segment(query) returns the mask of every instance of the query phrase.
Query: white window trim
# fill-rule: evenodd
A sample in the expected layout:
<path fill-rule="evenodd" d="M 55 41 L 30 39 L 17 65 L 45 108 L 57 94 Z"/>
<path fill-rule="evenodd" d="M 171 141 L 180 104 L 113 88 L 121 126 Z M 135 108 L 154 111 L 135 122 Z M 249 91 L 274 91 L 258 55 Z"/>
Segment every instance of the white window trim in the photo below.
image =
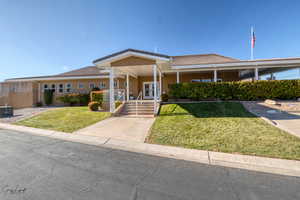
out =
<path fill-rule="evenodd" d="M 59 83 L 57 88 L 57 92 L 60 93 L 64 93 L 64 90 L 65 86 L 64 88 L 65 85 L 63 83 Z M 64 86 L 61 88 L 60 87 L 60 85 Z M 62 88 L 62 92 L 60 92 L 60 88 L 61 90 Z"/>
<path fill-rule="evenodd" d="M 106 87 L 106 82 L 102 81 L 100 81 L 99 86 L 100 89 L 105 89 Z M 104 86 L 104 87 L 103 88 L 103 86 Z"/>
<path fill-rule="evenodd" d="M 84 83 L 80 82 L 78 84 L 78 89 L 84 89 L 85 88 L 84 84 L 85 85 Z M 80 87 L 81 83 L 83 87 Z"/>
<path fill-rule="evenodd" d="M 50 89 L 53 90 L 53 88 L 56 93 L 57 89 L 57 85 L 55 83 L 51 83 L 50 85 Z M 52 86 L 53 85 L 56 87 L 52 88 Z"/>
<path fill-rule="evenodd" d="M 92 89 L 96 87 L 96 84 L 94 82 L 90 82 L 89 84 L 89 88 Z M 90 86 L 93 84 L 93 87 Z"/>
<path fill-rule="evenodd" d="M 67 93 L 71 93 L 72 88 L 72 84 L 70 83 L 66 83 L 65 86 L 65 92 Z M 70 89 L 70 91 L 69 92 L 66 90 Z M 70 85 L 70 87 L 67 86 Z"/>
<path fill-rule="evenodd" d="M 119 80 L 114 80 L 114 88 L 119 89 Z M 116 88 L 115 85 L 115 81 L 116 83 Z"/>
<path fill-rule="evenodd" d="M 43 84 L 42 92 L 46 91 L 44 90 L 49 90 L 49 84 L 45 84 L 47 83 Z M 47 85 L 47 88 L 45 88 L 45 85 Z"/>

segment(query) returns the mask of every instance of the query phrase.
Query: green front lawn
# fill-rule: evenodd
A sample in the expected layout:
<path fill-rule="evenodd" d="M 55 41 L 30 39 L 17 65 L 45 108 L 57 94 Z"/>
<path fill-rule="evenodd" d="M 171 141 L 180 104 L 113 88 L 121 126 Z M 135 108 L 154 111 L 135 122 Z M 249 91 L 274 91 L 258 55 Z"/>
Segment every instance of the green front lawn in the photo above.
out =
<path fill-rule="evenodd" d="M 152 143 L 176 146 L 188 148 L 234 153 L 263 156 L 290 159 L 300 160 L 300 139 L 281 130 L 271 125 L 259 118 L 246 111 L 240 103 L 230 102 L 206 102 L 194 104 L 176 104 L 162 105 L 160 114 L 152 127 L 151 132 L 148 138 L 148 142 Z"/>
<path fill-rule="evenodd" d="M 107 112 L 93 112 L 88 109 L 88 107 L 68 107 L 66 108 L 59 108 L 47 111 L 40 114 L 31 118 L 20 121 L 14 124 L 21 125 L 31 127 L 46 129 L 67 132 L 73 132 L 80 129 L 93 124 L 104 119 L 108 118 L 111 114 Z"/>

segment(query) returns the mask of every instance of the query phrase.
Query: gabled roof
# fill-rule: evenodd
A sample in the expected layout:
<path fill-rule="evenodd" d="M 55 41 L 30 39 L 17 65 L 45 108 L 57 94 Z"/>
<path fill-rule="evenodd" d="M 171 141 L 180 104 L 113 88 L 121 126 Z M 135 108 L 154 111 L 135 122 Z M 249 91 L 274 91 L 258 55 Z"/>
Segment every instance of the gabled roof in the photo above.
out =
<path fill-rule="evenodd" d="M 196 55 L 190 55 L 176 56 L 172 56 L 172 65 L 187 65 L 206 64 L 213 64 L 231 62 L 238 61 L 240 60 L 229 57 L 224 56 L 216 54 L 198 54 Z"/>
<path fill-rule="evenodd" d="M 33 79 L 37 80 L 40 79 L 55 79 L 64 77 L 68 79 L 82 77 L 80 78 L 88 77 L 92 77 L 104 75 L 107 75 L 107 73 L 100 72 L 99 68 L 98 68 L 95 66 L 88 66 L 79 69 L 55 75 L 43 76 L 26 77 L 18 78 L 7 79 L 4 81 L 19 81 Z"/>
<path fill-rule="evenodd" d="M 95 66 L 88 66 L 86 67 L 85 67 L 78 69 L 63 73 L 56 75 L 57 76 L 80 76 L 93 75 L 97 75 L 104 74 L 100 72 L 100 69 Z"/>
<path fill-rule="evenodd" d="M 143 54 L 145 55 L 158 57 L 165 58 L 169 59 L 170 57 L 170 56 L 162 54 L 155 53 L 141 50 L 133 49 L 130 48 L 128 49 L 114 53 L 107 56 L 102 57 L 97 59 L 93 61 L 94 64 L 98 62 L 106 60 L 123 54 L 132 52 L 133 53 Z"/>

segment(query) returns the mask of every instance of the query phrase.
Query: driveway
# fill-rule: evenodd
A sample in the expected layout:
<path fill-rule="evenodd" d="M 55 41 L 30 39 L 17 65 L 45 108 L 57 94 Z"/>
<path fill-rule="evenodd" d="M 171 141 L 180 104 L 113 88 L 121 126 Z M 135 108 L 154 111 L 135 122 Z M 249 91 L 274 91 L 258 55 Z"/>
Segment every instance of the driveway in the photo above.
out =
<path fill-rule="evenodd" d="M 75 132 L 73 133 L 78 134 L 96 136 L 116 139 L 129 141 L 140 142 L 144 142 L 152 125 L 155 120 L 155 118 L 141 118 L 121 117 L 112 117 L 85 128 Z"/>
<path fill-rule="evenodd" d="M 266 105 L 265 103 L 261 102 L 242 102 L 246 109 L 258 116 L 260 116 L 269 119 L 273 124 L 286 131 L 296 136 L 300 137 L 300 113 L 295 111 L 287 111 L 281 110 L 275 107 L 276 106 Z"/>
<path fill-rule="evenodd" d="M 33 108 L 29 108 L 15 109 L 14 112 L 14 116 L 12 117 L 0 118 L 0 122 L 7 123 L 13 123 L 24 119 L 29 118 L 38 114 L 40 114 L 40 113 L 51 109 L 55 109 L 57 107 L 31 107 Z"/>
<path fill-rule="evenodd" d="M 300 199 L 300 178 L 262 173 L 230 168 L 213 166 L 191 162 L 141 154 L 82 144 L 58 140 L 10 131 L 0 130 L 0 200 L 17 200 L 21 199 L 36 200 L 51 200 L 55 199 L 74 200 L 81 200 L 85 199 L 92 200 L 154 200 L 190 200 L 194 199 L 209 200 L 219 199 L 242 200 L 253 200 L 262 199 L 266 200 L 283 199 L 287 200 Z"/>

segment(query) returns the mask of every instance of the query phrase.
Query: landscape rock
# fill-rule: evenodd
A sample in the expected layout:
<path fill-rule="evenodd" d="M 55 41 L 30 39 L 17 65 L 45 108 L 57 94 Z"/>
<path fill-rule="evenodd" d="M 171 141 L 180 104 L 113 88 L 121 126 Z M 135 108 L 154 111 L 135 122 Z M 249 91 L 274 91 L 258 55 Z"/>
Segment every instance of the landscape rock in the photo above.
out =
<path fill-rule="evenodd" d="M 267 99 L 265 101 L 266 104 L 273 105 L 277 105 L 277 102 L 275 100 Z"/>

